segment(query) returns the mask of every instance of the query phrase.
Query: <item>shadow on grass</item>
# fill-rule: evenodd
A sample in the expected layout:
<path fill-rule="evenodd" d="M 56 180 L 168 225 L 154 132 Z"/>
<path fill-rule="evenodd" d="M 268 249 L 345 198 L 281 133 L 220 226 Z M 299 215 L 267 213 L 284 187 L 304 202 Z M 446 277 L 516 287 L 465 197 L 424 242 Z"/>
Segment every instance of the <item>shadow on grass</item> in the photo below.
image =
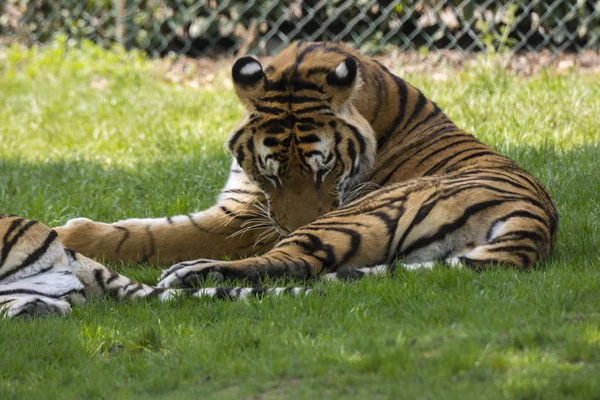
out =
<path fill-rule="evenodd" d="M 93 161 L 70 160 L 39 162 L 29 162 L 8 159 L 0 160 L 0 211 L 37 219 L 51 226 L 60 225 L 70 218 L 82 216 L 102 221 L 114 221 L 125 218 L 140 217 L 155 217 L 193 212 L 211 206 L 226 178 L 230 160 L 229 155 L 224 152 L 192 155 L 184 159 L 169 158 L 128 167 L 104 165 Z M 529 146 L 512 147 L 503 151 L 544 183 L 549 189 L 558 207 L 560 215 L 559 235 L 555 259 L 589 259 L 600 252 L 600 181 L 597 174 L 600 169 L 600 148 L 592 144 L 562 151 L 551 148 L 540 149 Z"/>
<path fill-rule="evenodd" d="M 108 166 L 96 161 L 78 160 L 55 160 L 43 162 L 34 162 L 8 159 L 0 160 L 0 211 L 10 213 L 39 220 L 51 226 L 59 225 L 76 216 L 83 216 L 102 221 L 112 221 L 124 218 L 161 216 L 192 212 L 212 205 L 227 176 L 230 158 L 224 153 L 193 154 L 183 159 L 167 159 L 130 166 Z"/>

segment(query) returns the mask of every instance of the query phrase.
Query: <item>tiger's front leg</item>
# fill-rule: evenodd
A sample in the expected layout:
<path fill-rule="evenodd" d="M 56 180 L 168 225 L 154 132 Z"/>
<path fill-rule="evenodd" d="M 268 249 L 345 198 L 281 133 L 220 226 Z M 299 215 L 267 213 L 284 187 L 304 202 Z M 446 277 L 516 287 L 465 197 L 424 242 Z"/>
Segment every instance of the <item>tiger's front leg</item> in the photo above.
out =
<path fill-rule="evenodd" d="M 217 205 L 203 211 L 191 214 L 160 218 L 128 219 L 112 223 L 102 223 L 83 218 L 72 219 L 65 225 L 55 229 L 64 245 L 86 256 L 110 262 L 129 261 L 150 263 L 156 265 L 169 265 L 176 262 L 202 257 L 245 257 L 263 252 L 272 247 L 276 233 L 265 221 L 264 198 L 261 191 L 247 179 L 234 161 L 230 173 L 230 177 L 219 198 Z"/>
<path fill-rule="evenodd" d="M 263 277 L 291 277 L 303 279 L 309 279 L 325 273 L 379 265 L 390 261 L 392 236 L 401 208 L 402 199 L 398 199 L 385 206 L 379 201 L 362 200 L 361 204 L 370 205 L 372 213 L 364 212 L 362 205 L 329 213 L 308 225 L 299 229 L 281 241 L 270 251 L 262 256 L 227 262 L 208 260 L 197 260 L 177 264 L 164 271 L 158 287 L 186 287 L 195 286 L 209 275 L 216 278 L 257 280 Z"/>

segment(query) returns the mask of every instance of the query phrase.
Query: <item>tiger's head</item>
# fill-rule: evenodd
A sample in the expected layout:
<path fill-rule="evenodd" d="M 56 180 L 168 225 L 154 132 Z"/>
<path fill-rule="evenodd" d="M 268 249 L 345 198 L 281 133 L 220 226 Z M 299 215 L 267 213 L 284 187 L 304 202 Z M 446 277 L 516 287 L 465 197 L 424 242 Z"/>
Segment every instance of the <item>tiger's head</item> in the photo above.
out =
<path fill-rule="evenodd" d="M 290 232 L 343 204 L 345 197 L 354 186 L 367 178 L 373 166 L 376 149 L 375 135 L 371 126 L 355 107 L 353 99 L 360 94 L 362 84 L 356 58 L 341 51 L 328 51 L 325 45 L 315 43 L 293 46 L 280 53 L 266 69 L 253 57 L 243 57 L 233 65 L 232 74 L 236 94 L 247 111 L 245 119 L 230 135 L 227 145 L 245 173 L 265 194 L 271 219 L 285 232 Z"/>

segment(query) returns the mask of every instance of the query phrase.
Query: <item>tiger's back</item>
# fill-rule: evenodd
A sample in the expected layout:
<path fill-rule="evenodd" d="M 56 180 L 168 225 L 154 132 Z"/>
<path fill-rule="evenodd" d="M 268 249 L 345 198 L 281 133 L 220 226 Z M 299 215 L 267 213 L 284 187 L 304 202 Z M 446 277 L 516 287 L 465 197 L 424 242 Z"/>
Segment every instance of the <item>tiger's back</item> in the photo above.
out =
<path fill-rule="evenodd" d="M 288 160 L 314 154 L 323 162 L 327 161 L 327 141 L 336 141 L 335 152 L 338 163 L 356 165 L 352 183 L 336 190 L 350 192 L 352 188 L 368 183 L 370 188 L 412 186 L 411 195 L 422 194 L 423 186 L 432 185 L 437 190 L 418 207 L 407 212 L 416 214 L 410 225 L 394 227 L 403 233 L 400 238 L 393 238 L 397 248 L 396 256 L 410 263 L 432 258 L 442 260 L 457 254 L 462 254 L 495 240 L 498 259 L 487 257 L 488 261 L 507 262 L 522 266 L 530 265 L 549 256 L 554 244 L 558 219 L 556 209 L 546 189 L 538 181 L 512 161 L 457 127 L 440 109 L 417 89 L 393 74 L 378 62 L 344 45 L 299 42 L 279 54 L 264 71 L 263 83 L 256 85 L 237 84 L 236 90 L 243 104 L 249 107 L 249 121 L 232 135 L 228 145 L 244 170 L 256 174 L 257 168 L 249 160 L 273 158 L 286 161 L 278 163 L 293 170 Z M 303 218 L 290 231 L 322 214 L 308 205 L 315 200 L 313 195 L 296 214 L 303 213 Z M 464 208 L 464 214 L 459 221 L 449 219 L 447 209 Z M 404 246 L 420 235 L 419 231 L 427 231 L 429 238 Z M 469 241 L 446 240 L 448 235 L 469 236 Z M 279 200 L 267 190 L 273 209 Z M 298 129 L 284 129 L 291 121 L 296 122 Z M 297 146 L 296 154 L 290 155 L 290 144 Z M 330 118 L 343 116 L 346 125 Z M 291 207 L 289 202 L 283 208 L 289 215 Z M 303 197 L 291 189 L 294 198 Z M 478 197 L 472 197 L 474 188 L 478 190 Z"/>
<path fill-rule="evenodd" d="M 214 207 L 192 214 L 165 218 L 131 219 L 109 224 L 78 218 L 57 229 L 64 243 L 90 256 L 103 256 L 110 261 L 131 260 L 163 264 L 198 258 L 203 260 L 177 264 L 163 274 L 162 286 L 192 285 L 211 272 L 235 278 L 286 275 L 308 277 L 346 271 L 374 271 L 397 260 L 410 267 L 429 267 L 440 260 L 453 265 L 487 266 L 501 263 L 525 268 L 549 257 L 554 245 L 558 219 L 556 209 L 546 189 L 524 169 L 454 125 L 435 103 L 376 61 L 342 44 L 297 42 L 279 54 L 266 67 L 251 57 L 240 58 L 231 68 L 235 91 L 246 112 L 244 119 L 230 134 L 227 143 L 233 157 L 228 179 Z M 225 256 L 235 262 L 205 261 Z"/>

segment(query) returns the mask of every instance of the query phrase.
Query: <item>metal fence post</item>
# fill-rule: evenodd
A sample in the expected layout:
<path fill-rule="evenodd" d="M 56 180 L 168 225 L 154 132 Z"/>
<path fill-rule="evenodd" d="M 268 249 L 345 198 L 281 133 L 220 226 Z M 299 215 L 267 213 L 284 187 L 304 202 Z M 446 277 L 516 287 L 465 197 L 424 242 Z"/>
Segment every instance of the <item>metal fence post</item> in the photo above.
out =
<path fill-rule="evenodd" d="M 115 24 L 116 38 L 117 42 L 124 46 L 125 28 L 124 20 L 125 16 L 125 0 L 114 0 L 115 16 Z"/>

